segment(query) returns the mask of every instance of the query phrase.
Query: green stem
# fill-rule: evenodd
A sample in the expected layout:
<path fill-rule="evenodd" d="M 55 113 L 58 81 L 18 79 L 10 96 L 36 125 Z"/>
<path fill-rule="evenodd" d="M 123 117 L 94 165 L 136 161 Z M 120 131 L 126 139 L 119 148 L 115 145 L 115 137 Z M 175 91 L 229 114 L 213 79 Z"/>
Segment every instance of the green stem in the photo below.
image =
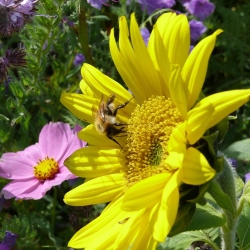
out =
<path fill-rule="evenodd" d="M 224 166 L 223 170 L 218 176 L 217 180 L 221 187 L 224 192 L 230 197 L 234 210 L 234 214 L 230 213 L 228 210 L 222 209 L 222 211 L 226 219 L 226 223 L 221 228 L 221 230 L 222 250 L 233 250 L 235 249 L 235 245 L 236 227 L 238 217 L 236 214 L 237 207 L 236 194 L 236 190 L 234 178 L 234 169 L 230 166 L 225 158 L 224 159 Z"/>
<path fill-rule="evenodd" d="M 242 212 L 245 202 L 245 197 L 242 195 L 238 203 L 237 213 L 237 217 L 238 215 L 239 217 Z"/>
<path fill-rule="evenodd" d="M 89 45 L 88 30 L 88 26 L 86 20 L 86 14 L 82 6 L 80 8 L 79 19 L 79 23 L 78 38 L 82 48 L 83 53 L 86 59 L 86 62 L 92 65 L 94 65 L 94 63 L 90 49 Z"/>
<path fill-rule="evenodd" d="M 208 233 L 206 233 L 202 230 L 199 231 L 202 232 L 204 235 L 204 243 L 205 241 L 208 245 L 209 243 L 210 248 L 211 246 L 213 250 L 220 250 L 220 249 L 215 242 L 210 239 L 207 234 Z"/>
<path fill-rule="evenodd" d="M 53 200 L 53 205 L 51 213 L 51 229 L 53 234 L 54 234 L 55 222 L 56 213 L 57 197 L 57 188 L 54 188 L 53 191 L 54 191 Z"/>

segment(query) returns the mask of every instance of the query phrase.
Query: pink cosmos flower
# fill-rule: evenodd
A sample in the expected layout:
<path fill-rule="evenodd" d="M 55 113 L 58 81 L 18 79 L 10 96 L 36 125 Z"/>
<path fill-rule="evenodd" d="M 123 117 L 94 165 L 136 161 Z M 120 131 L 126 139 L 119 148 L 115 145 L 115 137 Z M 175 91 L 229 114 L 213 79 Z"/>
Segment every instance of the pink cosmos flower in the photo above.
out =
<path fill-rule="evenodd" d="M 14 153 L 4 153 L 0 161 L 0 177 L 13 180 L 2 189 L 0 197 L 2 193 L 7 200 L 16 196 L 16 199 L 39 199 L 43 197 L 47 191 L 51 189 L 54 186 L 59 185 L 66 180 L 76 178 L 63 164 L 65 159 L 75 151 L 80 148 L 86 146 L 86 142 L 81 141 L 77 136 L 77 132 L 81 129 L 80 126 L 76 126 L 72 131 L 69 125 L 61 122 L 53 123 L 51 122 L 44 126 L 40 133 L 38 143 L 37 143 L 26 148 L 25 150 Z"/>

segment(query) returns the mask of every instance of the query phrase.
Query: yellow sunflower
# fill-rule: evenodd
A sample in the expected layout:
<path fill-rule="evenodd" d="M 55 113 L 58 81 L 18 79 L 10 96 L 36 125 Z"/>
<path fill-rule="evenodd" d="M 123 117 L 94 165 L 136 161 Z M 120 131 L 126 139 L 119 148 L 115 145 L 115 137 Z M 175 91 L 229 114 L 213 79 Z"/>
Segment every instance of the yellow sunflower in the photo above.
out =
<path fill-rule="evenodd" d="M 67 204 L 74 206 L 83 206 L 94 204 L 110 202 L 101 215 L 77 232 L 69 242 L 69 246 L 75 248 L 83 248 L 87 250 L 102 249 L 155 249 L 158 243 L 164 241 L 175 221 L 179 203 L 179 186 L 183 183 L 194 185 L 201 185 L 212 179 L 215 175 L 215 171 L 209 164 L 206 158 L 194 145 L 204 134 L 207 130 L 215 125 L 232 112 L 249 100 L 250 90 L 237 90 L 218 93 L 207 97 L 197 103 L 197 99 L 203 85 L 206 74 L 209 57 L 214 47 L 217 35 L 223 31 L 218 30 L 200 42 L 189 55 L 190 35 L 188 21 L 185 15 L 177 15 L 173 13 L 167 13 L 159 17 L 154 27 L 149 40 L 148 47 L 146 47 L 140 33 L 134 14 L 131 17 L 130 32 L 125 17 L 119 19 L 119 41 L 117 46 L 114 36 L 114 29 L 110 35 L 110 49 L 113 60 L 121 76 L 133 95 L 119 84 L 90 65 L 85 63 L 81 71 L 83 78 L 79 86 L 84 94 L 63 94 L 60 101 L 74 114 L 79 118 L 91 124 L 78 133 L 80 139 L 88 142 L 89 146 L 76 151 L 65 161 L 65 165 L 77 176 L 86 178 L 86 182 L 66 194 L 64 199 Z M 95 130 L 92 109 L 98 107 L 101 99 L 107 100 L 111 94 L 116 96 L 114 103 L 117 106 L 131 100 L 125 107 L 118 110 L 116 119 L 125 126 L 126 132 L 125 137 L 114 137 L 121 146 Z"/>

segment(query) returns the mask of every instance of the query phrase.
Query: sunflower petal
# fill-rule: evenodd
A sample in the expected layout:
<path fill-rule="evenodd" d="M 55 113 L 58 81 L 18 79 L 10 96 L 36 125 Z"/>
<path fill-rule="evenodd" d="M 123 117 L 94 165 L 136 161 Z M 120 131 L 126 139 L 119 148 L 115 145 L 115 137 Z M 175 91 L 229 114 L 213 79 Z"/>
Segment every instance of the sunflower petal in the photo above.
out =
<path fill-rule="evenodd" d="M 138 26 L 133 15 L 131 17 L 131 37 L 134 44 L 132 45 L 136 48 L 133 48 L 128 37 L 128 33 L 127 22 L 125 17 L 121 17 L 119 21 L 120 32 L 119 37 L 119 51 L 115 41 L 113 29 L 111 32 L 110 39 L 110 49 L 113 60 L 121 76 L 130 90 L 131 90 L 135 97 L 138 102 L 141 103 L 148 98 L 153 94 L 157 94 L 160 89 L 160 84 L 158 76 L 153 63 L 143 42 Z M 138 87 L 143 83 L 143 89 Z M 152 82 L 155 82 L 153 87 Z"/>
<path fill-rule="evenodd" d="M 78 94 L 70 93 L 63 93 L 61 96 L 60 100 L 63 105 L 78 118 L 86 122 L 91 123 L 93 122 L 92 107 L 94 105 L 98 105 L 96 104 L 100 102 L 95 98 L 91 97 L 87 95 Z"/>
<path fill-rule="evenodd" d="M 141 209 L 129 218 L 126 220 L 120 223 L 122 226 L 122 231 L 121 229 L 116 239 L 114 244 L 113 249 L 127 249 L 127 245 L 128 247 L 134 240 L 137 237 L 139 229 L 138 231 L 138 229 L 143 221 L 145 224 L 145 210 L 143 209 Z"/>
<path fill-rule="evenodd" d="M 203 135 L 208 128 L 209 126 L 209 122 L 214 112 L 214 108 L 211 103 L 207 102 L 205 104 L 193 109 L 192 110 L 188 112 L 188 118 L 186 124 L 186 135 L 188 142 L 192 145 L 198 141 Z M 223 119 L 223 117 L 220 118 Z"/>
<path fill-rule="evenodd" d="M 185 152 L 186 148 L 187 141 L 186 140 L 186 122 L 183 123 L 179 125 L 175 128 L 173 130 L 170 136 L 170 138 L 168 144 L 168 152 L 171 153 L 171 151 Z"/>
<path fill-rule="evenodd" d="M 182 68 L 187 58 L 189 53 L 190 41 L 190 31 L 188 21 L 186 15 L 178 15 L 173 18 L 169 19 L 172 20 L 168 23 L 168 27 L 166 30 L 166 24 L 164 24 L 160 23 L 165 27 L 163 35 L 163 41 L 166 49 L 168 53 L 168 57 L 171 64 L 176 64 L 180 65 L 180 68 Z"/>
<path fill-rule="evenodd" d="M 170 78 L 169 85 L 170 94 L 172 98 L 172 100 L 180 112 L 184 120 L 186 119 L 187 115 L 187 109 L 186 94 L 184 88 L 184 83 L 180 74 L 180 69 L 179 65 L 172 65 L 172 73 Z"/>
<path fill-rule="evenodd" d="M 83 78 L 80 82 L 80 88 L 83 94 L 84 93 L 86 95 L 93 97 L 97 97 L 93 95 L 95 94 L 94 93 L 88 85 L 84 79 Z"/>
<path fill-rule="evenodd" d="M 149 207 L 154 204 L 160 199 L 162 192 L 163 188 L 171 177 L 173 175 L 170 173 L 162 173 L 164 174 L 160 174 L 152 176 L 141 181 L 135 184 L 127 190 L 124 196 L 122 207 L 125 211 L 133 211 L 141 209 L 147 207 Z M 147 191 L 150 190 L 150 192 Z"/>
<path fill-rule="evenodd" d="M 155 212 L 153 217 L 154 223 L 154 231 L 153 236 L 155 240 L 159 242 L 163 242 L 170 231 L 175 221 L 176 216 L 177 214 L 179 202 L 179 192 L 178 188 L 180 184 L 182 175 L 181 170 L 180 171 L 176 171 L 174 174 L 163 189 L 162 198 Z"/>
<path fill-rule="evenodd" d="M 82 140 L 88 142 L 89 145 L 97 145 L 100 147 L 107 147 L 120 149 L 119 145 L 117 144 L 113 141 L 109 139 L 106 135 L 98 133 L 95 128 L 94 125 L 91 124 L 86 127 L 79 132 L 78 133 L 78 138 Z"/>
<path fill-rule="evenodd" d="M 100 231 L 99 230 L 98 240 L 93 240 L 89 245 L 84 248 L 84 250 L 94 250 L 107 249 L 111 249 L 112 246 L 116 238 L 119 231 L 116 229 L 117 225 L 116 225 L 112 230 L 110 229 L 106 231 L 103 231 L 100 235 Z"/>
<path fill-rule="evenodd" d="M 87 147 L 79 149 L 73 153 L 70 157 L 68 157 L 64 163 L 68 168 L 71 172 L 77 176 L 85 178 L 94 178 L 106 175 L 113 173 L 117 173 L 121 172 L 124 165 L 124 159 L 121 157 L 120 150 L 116 150 L 104 149 L 101 150 L 97 147 L 91 146 L 93 147 Z"/>
<path fill-rule="evenodd" d="M 188 88 L 187 98 L 188 108 L 189 110 L 193 106 L 196 101 L 201 90 L 206 76 L 208 61 L 215 44 L 216 38 L 223 30 L 217 30 L 211 35 L 205 38 L 198 43 L 194 48 L 188 57 L 183 68 L 182 73 L 182 77 L 185 83 L 187 84 Z"/>
<path fill-rule="evenodd" d="M 166 27 L 176 18 L 177 14 L 173 12 L 168 12 L 170 13 L 165 13 L 163 14 L 158 18 L 156 23 L 157 25 L 161 36 L 163 37 L 166 32 Z M 165 43 L 167 38 L 166 36 Z"/>
<path fill-rule="evenodd" d="M 135 17 L 135 13 L 131 14 L 131 19 L 130 32 L 132 44 L 136 56 L 136 60 L 135 62 L 141 74 L 143 74 L 147 81 L 143 81 L 144 87 L 146 87 L 148 90 L 147 96 L 148 98 L 152 95 L 157 95 L 161 94 L 161 85 L 159 80 L 158 75 L 154 67 L 154 65 L 143 40 L 137 23 Z M 154 84 L 151 83 L 153 82 Z"/>
<path fill-rule="evenodd" d="M 70 191 L 65 195 L 64 200 L 65 203 L 72 206 L 83 206 L 95 204 L 108 202 L 110 201 L 123 191 L 123 187 L 125 183 L 124 174 L 121 173 L 117 174 L 112 174 L 92 179 Z"/>
<path fill-rule="evenodd" d="M 152 239 L 152 229 L 149 225 L 149 218 L 151 210 L 149 209 L 145 210 L 147 211 L 143 210 L 144 211 L 143 215 L 139 218 L 137 218 L 137 220 L 135 223 L 135 227 L 133 227 L 135 234 L 134 241 L 132 247 L 132 249 L 136 250 L 139 249 L 152 250 L 151 246 L 154 245 Z M 123 249 L 127 249 L 129 248 L 125 248 Z"/>
<path fill-rule="evenodd" d="M 181 147 L 180 149 L 169 152 L 169 155 L 165 162 L 167 165 L 169 170 L 175 170 L 181 168 L 183 164 L 183 160 L 186 152 L 186 147 Z"/>
<path fill-rule="evenodd" d="M 111 229 L 115 226 L 117 227 L 118 225 L 118 221 L 120 221 L 125 218 L 131 217 L 131 213 L 122 211 L 120 208 L 121 201 L 122 197 L 118 199 L 114 200 L 109 204 L 109 208 L 108 213 L 103 213 L 98 217 L 94 220 L 92 221 L 76 233 L 70 241 L 69 244 L 70 247 L 79 248 L 91 247 L 93 241 L 96 241 L 96 238 L 99 238 L 100 234 L 104 233 Z"/>
<path fill-rule="evenodd" d="M 201 153 L 196 149 L 192 147 L 190 147 L 189 149 L 188 147 L 183 163 L 183 174 L 182 181 L 187 184 L 196 185 L 200 185 L 210 180 L 215 176 L 216 172 L 209 164 L 204 155 Z"/>
<path fill-rule="evenodd" d="M 146 99 L 146 95 L 145 91 L 140 88 L 140 84 L 141 80 L 139 76 L 130 68 L 134 68 L 133 64 L 130 64 L 130 57 L 132 54 L 134 59 L 134 53 L 128 40 L 128 35 L 126 31 L 128 29 L 126 25 L 124 25 L 124 21 L 120 21 L 120 37 L 119 41 L 120 49 L 121 49 L 123 45 L 123 48 L 127 48 L 127 52 L 129 55 L 128 57 L 120 52 L 117 46 L 114 35 L 114 29 L 111 30 L 110 37 L 110 51 L 114 62 L 116 67 L 122 78 L 132 92 L 138 102 L 141 103 Z M 121 16 L 120 20 L 123 19 Z M 125 45 L 124 46 L 123 43 L 125 43 Z"/>
<path fill-rule="evenodd" d="M 198 103 L 194 109 L 197 107 L 198 108 L 202 108 L 206 107 L 209 103 L 214 106 L 214 111 L 209 118 L 210 118 L 207 125 L 207 129 L 208 129 L 212 127 L 219 122 L 228 115 L 250 100 L 250 89 L 245 89 L 247 90 L 234 90 L 217 93 L 209 96 L 203 99 Z"/>
<path fill-rule="evenodd" d="M 91 65 L 86 63 L 84 63 L 81 69 L 81 73 L 86 83 L 90 88 L 93 92 L 95 96 L 97 96 L 100 101 L 103 97 L 105 101 L 110 95 L 115 93 L 116 97 L 116 100 L 120 103 L 118 104 L 122 104 L 124 103 L 132 98 L 132 95 L 120 84 L 115 81 L 107 76 Z M 132 109 L 131 109 L 130 113 L 134 110 Z"/>
<path fill-rule="evenodd" d="M 151 31 L 150 40 L 148 46 L 148 50 L 157 71 L 159 75 L 162 80 L 161 92 L 158 92 L 168 97 L 170 97 L 169 88 L 169 81 L 171 70 L 170 62 L 167 56 L 167 51 L 163 43 L 162 38 L 158 30 L 158 28 L 157 24 L 155 24 L 152 33 Z"/>

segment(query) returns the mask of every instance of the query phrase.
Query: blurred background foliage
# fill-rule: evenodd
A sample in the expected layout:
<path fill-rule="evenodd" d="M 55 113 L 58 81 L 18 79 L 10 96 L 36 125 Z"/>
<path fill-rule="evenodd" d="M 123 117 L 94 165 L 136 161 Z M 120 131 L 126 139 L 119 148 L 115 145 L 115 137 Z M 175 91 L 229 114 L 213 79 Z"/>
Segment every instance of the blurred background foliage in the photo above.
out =
<path fill-rule="evenodd" d="M 59 99 L 62 92 L 80 92 L 79 86 L 81 65 L 76 65 L 72 62 L 78 53 L 84 54 L 87 62 L 92 64 L 106 74 L 125 86 L 112 61 L 109 51 L 109 34 L 112 27 L 118 28 L 118 16 L 125 15 L 128 19 L 132 11 L 136 13 L 138 23 L 142 25 L 148 16 L 141 9 L 140 5 L 132 0 L 128 6 L 125 0 L 118 2 L 111 1 L 102 7 L 100 11 L 89 6 L 86 1 L 40 0 L 37 4 L 37 13 L 23 29 L 9 38 L 0 38 L 0 55 L 3 55 L 7 48 L 22 48 L 26 50 L 27 68 L 8 70 L 10 78 L 8 84 L 0 83 L 0 154 L 7 152 L 15 152 L 37 142 L 41 128 L 50 121 L 62 121 L 73 125 L 77 123 L 82 126 L 86 125 L 76 118 L 62 106 Z M 218 38 L 216 46 L 211 57 L 204 87 L 205 95 L 227 90 L 249 88 L 250 84 L 250 37 L 249 33 L 250 21 L 250 2 L 246 0 L 212 0 L 216 7 L 214 13 L 204 21 L 208 29 L 205 35 L 209 35 L 219 28 L 225 30 Z M 85 211 L 71 211 L 62 201 L 65 193 L 72 188 L 67 181 L 58 188 L 53 189 L 40 201 L 21 201 L 7 200 L 2 208 L 3 212 L 0 216 L 0 241 L 4 238 L 5 225 L 11 225 L 15 228 L 20 227 L 19 237 L 17 243 L 18 249 L 41 249 L 41 246 L 51 249 L 64 249 L 74 232 L 73 227 L 68 226 L 69 216 L 74 222 L 76 231 L 83 225 Z M 250 102 L 236 112 L 238 119 L 230 121 L 229 131 L 221 147 L 222 151 L 234 142 L 250 137 Z M 94 207 L 91 216 L 96 215 L 101 211 L 102 207 Z M 245 168 L 248 173 L 250 169 L 248 162 L 240 161 Z M 6 184 L 6 180 L 0 179 L 0 189 Z M 177 2 L 177 9 L 184 11 Z M 53 204 L 53 199 L 57 199 L 56 207 Z M 147 28 L 152 29 L 151 25 L 147 22 Z M 23 228 L 27 228 L 26 232 L 21 232 Z"/>

